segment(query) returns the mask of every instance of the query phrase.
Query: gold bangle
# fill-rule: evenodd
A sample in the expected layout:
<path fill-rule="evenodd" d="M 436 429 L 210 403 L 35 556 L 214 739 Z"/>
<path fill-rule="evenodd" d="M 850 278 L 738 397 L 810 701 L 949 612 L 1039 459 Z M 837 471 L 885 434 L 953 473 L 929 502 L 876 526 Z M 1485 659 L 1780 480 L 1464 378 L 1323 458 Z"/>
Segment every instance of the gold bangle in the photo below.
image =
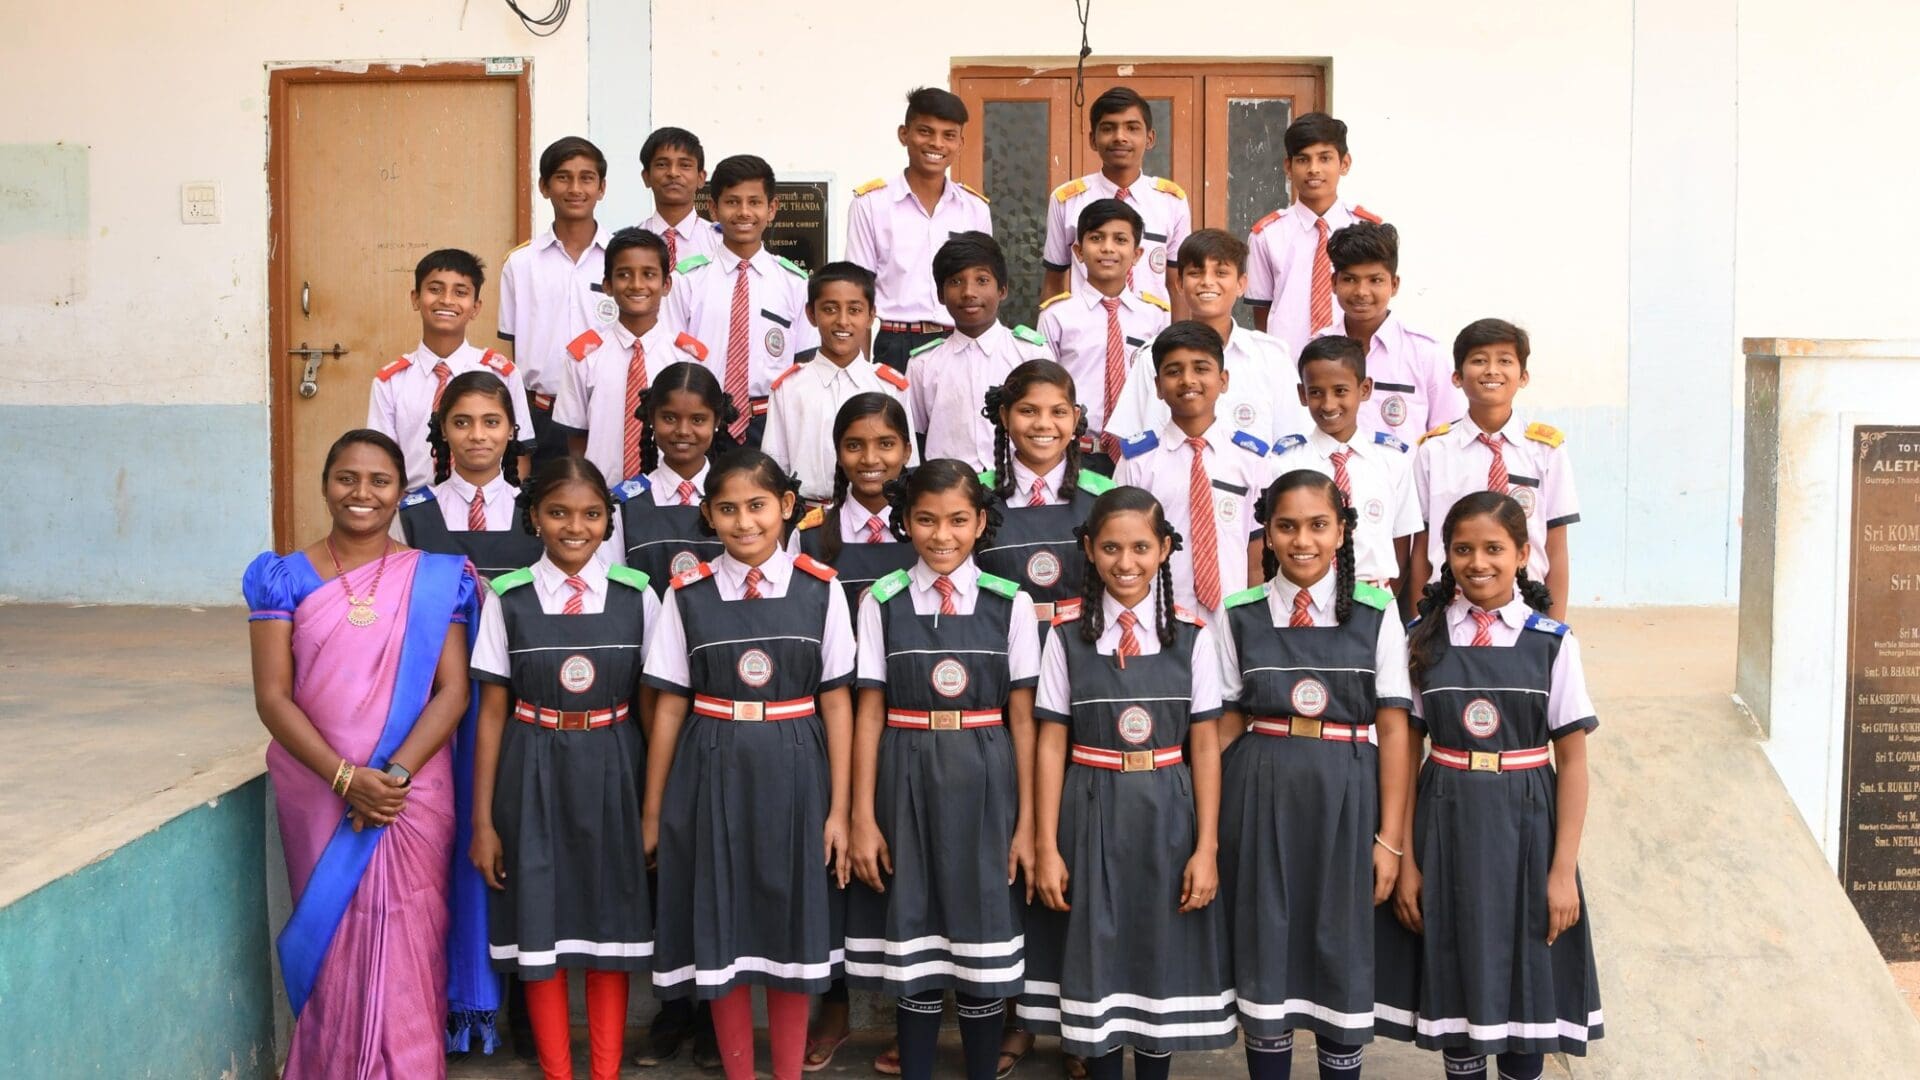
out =
<path fill-rule="evenodd" d="M 1377 832 L 1374 838 L 1374 842 L 1396 857 L 1404 857 L 1404 852 L 1386 843 Z"/>
<path fill-rule="evenodd" d="M 347 764 L 346 760 L 342 758 L 339 763 L 330 784 L 330 788 L 334 794 L 340 795 L 342 791 L 342 779 L 344 775 Z"/>
<path fill-rule="evenodd" d="M 353 765 L 343 758 L 336 773 L 332 787 L 334 793 L 338 796 L 344 797 L 350 785 L 354 769 Z"/>

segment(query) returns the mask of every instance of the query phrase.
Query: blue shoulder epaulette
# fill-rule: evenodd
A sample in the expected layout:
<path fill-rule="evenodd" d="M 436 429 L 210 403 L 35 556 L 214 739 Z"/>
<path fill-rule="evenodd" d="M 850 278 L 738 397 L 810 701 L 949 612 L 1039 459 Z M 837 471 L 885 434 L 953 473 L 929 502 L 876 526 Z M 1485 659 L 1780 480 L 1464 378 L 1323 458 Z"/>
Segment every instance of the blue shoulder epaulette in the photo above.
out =
<path fill-rule="evenodd" d="M 625 480 L 613 486 L 611 492 L 614 499 L 623 504 L 633 498 L 650 491 L 651 483 L 644 475 Z"/>
<path fill-rule="evenodd" d="M 1531 614 L 1524 624 L 1525 628 L 1560 636 L 1566 635 L 1570 628 L 1566 625 L 1536 612 Z"/>
<path fill-rule="evenodd" d="M 1269 452 L 1269 447 L 1267 443 L 1248 432 L 1235 430 L 1231 441 L 1236 445 L 1258 456 L 1266 456 Z"/>
<path fill-rule="evenodd" d="M 432 501 L 437 501 L 431 487 L 423 486 L 407 493 L 401 504 L 402 508 L 409 507 Z"/>
<path fill-rule="evenodd" d="M 1159 445 L 1157 435 L 1151 431 L 1147 431 L 1121 442 L 1121 447 L 1123 458 L 1133 458 L 1154 449 Z"/>
<path fill-rule="evenodd" d="M 1270 453 L 1276 456 L 1285 454 L 1293 450 L 1307 445 L 1307 436 L 1300 434 L 1288 434 L 1282 436 L 1274 442 Z"/>
<path fill-rule="evenodd" d="M 1387 432 L 1375 432 L 1373 440 L 1375 444 L 1390 447 L 1404 453 L 1411 449 L 1404 441 Z"/>

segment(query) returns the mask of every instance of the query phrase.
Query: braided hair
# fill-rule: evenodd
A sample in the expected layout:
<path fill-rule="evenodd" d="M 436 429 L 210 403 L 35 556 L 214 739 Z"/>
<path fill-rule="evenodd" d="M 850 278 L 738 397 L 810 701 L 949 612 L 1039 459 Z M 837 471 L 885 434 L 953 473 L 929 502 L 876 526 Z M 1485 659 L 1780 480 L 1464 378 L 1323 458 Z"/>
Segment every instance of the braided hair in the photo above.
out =
<path fill-rule="evenodd" d="M 884 393 L 870 391 L 856 394 L 846 400 L 837 411 L 831 429 L 831 444 L 835 458 L 832 493 L 821 528 L 821 561 L 831 565 L 838 560 L 843 545 L 840 514 L 850 492 L 850 479 L 839 461 L 840 442 L 854 422 L 869 416 L 878 416 L 910 445 L 913 437 L 905 409 L 898 400 Z"/>
<path fill-rule="evenodd" d="M 1023 362 L 1010 372 L 1003 383 L 987 389 L 982 415 L 992 423 L 994 430 L 994 460 L 995 482 L 992 494 L 1003 500 L 1010 500 L 1016 494 L 1010 434 L 1004 414 L 1025 397 L 1035 385 L 1049 385 L 1059 388 L 1076 410 L 1077 420 L 1068 438 L 1065 454 L 1065 471 L 1058 495 L 1066 500 L 1076 491 L 1081 461 L 1080 439 L 1087 431 L 1086 411 L 1078 405 L 1075 384 L 1070 373 L 1062 365 L 1050 360 L 1036 359 Z"/>
<path fill-rule="evenodd" d="M 702 364 L 681 361 L 667 366 L 646 390 L 641 391 L 634 416 L 641 421 L 639 454 L 641 475 L 649 474 L 657 468 L 659 455 L 654 433 L 654 417 L 676 391 L 695 395 L 714 415 L 714 430 L 705 456 L 711 461 L 737 445 L 730 433 L 731 426 L 738 417 L 738 407 L 725 392 L 717 377 Z"/>
<path fill-rule="evenodd" d="M 583 457 L 569 455 L 549 460 L 537 468 L 528 483 L 520 488 L 516 501 L 522 528 L 529 535 L 539 535 L 535 515 L 540 502 L 560 488 L 572 482 L 590 486 L 600 497 L 606 510 L 606 531 L 603 540 L 611 540 L 613 536 L 615 507 L 607 482 L 598 467 Z"/>
<path fill-rule="evenodd" d="M 1344 626 L 1351 614 L 1355 581 L 1354 533 L 1357 527 L 1357 514 L 1335 482 L 1324 473 L 1313 469 L 1296 469 L 1283 474 L 1271 484 L 1255 505 L 1255 519 L 1265 528 L 1272 517 L 1282 495 L 1294 490 L 1311 489 L 1321 492 L 1334 510 L 1334 516 L 1342 525 L 1342 539 L 1335 556 L 1335 605 L 1336 621 Z M 1271 581 L 1279 572 L 1279 562 L 1269 533 L 1262 554 L 1263 577 Z"/>
<path fill-rule="evenodd" d="M 1418 619 L 1410 631 L 1408 642 L 1410 669 L 1416 680 L 1436 665 L 1450 645 L 1444 612 L 1453 599 L 1458 587 L 1449 560 L 1444 555 L 1459 524 L 1474 517 L 1490 516 L 1503 527 L 1517 548 L 1529 543 L 1525 510 L 1512 498 L 1502 493 L 1482 491 L 1465 496 L 1453 504 L 1442 525 L 1443 557 L 1438 578 L 1426 587 L 1417 603 Z M 1516 570 L 1515 585 L 1525 603 L 1537 612 L 1548 611 L 1552 596 L 1544 584 L 1531 580 L 1524 565 Z"/>
<path fill-rule="evenodd" d="M 776 496 L 795 495 L 793 510 L 783 519 L 782 540 L 803 511 L 798 495 L 800 485 L 797 478 L 786 472 L 767 454 L 757 448 L 739 447 L 728 450 L 717 457 L 708 472 L 703 493 L 704 501 L 711 502 L 729 478 L 737 474 L 747 474 L 750 480 Z M 704 513 L 699 517 L 699 530 L 703 536 L 713 537 L 718 535 Z"/>
<path fill-rule="evenodd" d="M 514 449 L 520 431 L 514 419 L 513 399 L 505 383 L 489 370 L 475 370 L 456 376 L 449 381 L 441 397 L 439 406 L 429 416 L 427 439 L 432 452 L 434 484 L 444 483 L 452 472 L 450 444 L 445 435 L 447 418 L 459 401 L 469 395 L 475 394 L 492 399 L 505 412 L 509 425 L 509 436 L 500 466 L 503 478 L 510 486 L 519 487 L 518 466 Z"/>
<path fill-rule="evenodd" d="M 906 524 L 913 506 L 924 496 L 958 489 L 965 495 L 973 509 L 986 520 L 985 528 L 974 544 L 974 551 L 989 546 L 995 531 L 1002 522 L 1002 515 L 992 503 L 992 495 L 969 465 L 956 459 L 944 458 L 924 462 L 916 469 L 888 482 L 885 489 L 891 510 L 890 530 L 899 541 L 909 540 Z"/>
<path fill-rule="evenodd" d="M 1182 536 L 1170 524 L 1159 501 L 1150 492 L 1138 487 L 1122 485 L 1113 488 L 1096 498 L 1085 523 L 1075 529 L 1075 535 L 1087 556 L 1083 579 L 1080 631 L 1083 641 L 1093 645 L 1104 631 L 1104 612 L 1102 604 L 1106 589 L 1092 558 L 1093 546 L 1108 518 L 1120 513 L 1132 512 L 1148 515 L 1157 538 L 1168 541 L 1167 557 L 1162 560 L 1158 573 L 1158 603 L 1156 609 L 1156 634 L 1163 648 L 1172 646 L 1174 613 L 1171 555 L 1183 548 Z"/>

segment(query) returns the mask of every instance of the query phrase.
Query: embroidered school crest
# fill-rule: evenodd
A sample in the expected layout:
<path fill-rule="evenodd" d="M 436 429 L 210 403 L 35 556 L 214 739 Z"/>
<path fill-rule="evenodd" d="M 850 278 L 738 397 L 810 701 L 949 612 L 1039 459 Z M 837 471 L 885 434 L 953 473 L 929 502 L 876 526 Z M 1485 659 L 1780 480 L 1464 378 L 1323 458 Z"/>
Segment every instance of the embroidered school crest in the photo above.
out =
<path fill-rule="evenodd" d="M 1538 499 L 1535 489 L 1521 485 L 1511 485 L 1509 494 L 1520 506 L 1525 514 L 1530 517 L 1533 515 Z"/>
<path fill-rule="evenodd" d="M 560 664 L 559 681 L 564 689 L 575 694 L 584 693 L 594 685 L 596 674 L 596 669 L 591 659 L 584 655 L 576 654 L 568 657 Z"/>
<path fill-rule="evenodd" d="M 1477 738 L 1488 738 L 1498 731 L 1500 724 L 1500 717 L 1497 707 L 1487 698 L 1476 698 L 1467 705 L 1463 711 L 1463 723 L 1468 732 Z"/>
<path fill-rule="evenodd" d="M 1214 502 L 1217 519 L 1221 524 L 1231 526 L 1237 518 L 1239 500 L 1232 497 L 1217 497 Z"/>
<path fill-rule="evenodd" d="M 669 567 L 671 576 L 676 577 L 691 571 L 698 566 L 699 560 L 693 552 L 683 550 L 676 553 L 671 557 Z"/>
<path fill-rule="evenodd" d="M 932 669 L 930 681 L 935 692 L 946 698 L 956 698 L 965 692 L 969 683 L 969 675 L 964 665 L 954 658 L 946 658 L 937 663 Z"/>
<path fill-rule="evenodd" d="M 743 653 L 736 664 L 736 672 L 741 681 L 750 687 L 757 688 L 765 686 L 772 679 L 773 667 L 771 657 L 763 650 L 756 648 Z"/>
<path fill-rule="evenodd" d="M 1319 717 L 1325 710 L 1329 701 L 1329 691 L 1325 684 L 1315 678 L 1305 678 L 1296 683 L 1292 689 L 1290 696 L 1291 707 L 1295 715 L 1308 718 Z"/>
<path fill-rule="evenodd" d="M 1062 572 L 1061 559 L 1051 551 L 1043 549 L 1030 556 L 1026 566 L 1026 576 L 1033 585 L 1045 587 L 1053 585 L 1060 579 Z"/>
<path fill-rule="evenodd" d="M 1119 736 L 1128 744 L 1138 745 L 1148 742 L 1152 736 L 1153 724 L 1151 713 L 1142 706 L 1129 706 L 1119 714 L 1116 725 Z"/>
<path fill-rule="evenodd" d="M 1366 520 L 1371 523 L 1378 523 L 1384 519 L 1385 509 L 1383 501 L 1377 498 L 1371 498 L 1365 503 L 1363 511 Z"/>
<path fill-rule="evenodd" d="M 612 297 L 603 295 L 598 300 L 596 306 L 596 314 L 600 322 L 604 324 L 613 322 L 618 316 L 619 312 L 616 300 Z"/>
<path fill-rule="evenodd" d="M 1255 407 L 1249 402 L 1242 401 L 1236 404 L 1233 411 L 1233 418 L 1235 426 L 1242 429 L 1248 429 L 1253 427 L 1257 416 Z"/>
<path fill-rule="evenodd" d="M 1390 426 L 1397 427 L 1406 422 L 1408 411 L 1407 404 L 1404 398 L 1398 394 L 1391 394 L 1381 403 L 1379 411 L 1382 419 Z"/>
<path fill-rule="evenodd" d="M 1148 253 L 1149 266 L 1155 274 L 1164 275 L 1166 270 L 1168 257 L 1165 246 L 1157 246 Z"/>
<path fill-rule="evenodd" d="M 774 357 L 782 356 L 786 344 L 784 332 L 780 327 L 772 327 L 767 332 L 765 339 L 765 346 L 769 354 Z"/>

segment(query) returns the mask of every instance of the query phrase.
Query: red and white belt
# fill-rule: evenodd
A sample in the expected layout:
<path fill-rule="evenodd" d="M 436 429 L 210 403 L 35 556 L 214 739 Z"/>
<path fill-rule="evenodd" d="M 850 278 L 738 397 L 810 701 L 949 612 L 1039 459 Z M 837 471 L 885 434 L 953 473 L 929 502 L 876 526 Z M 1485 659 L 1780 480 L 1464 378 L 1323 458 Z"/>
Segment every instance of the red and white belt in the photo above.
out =
<path fill-rule="evenodd" d="M 1324 723 L 1316 719 L 1300 717 L 1255 717 L 1248 722 L 1248 731 L 1270 736 L 1319 739 L 1329 741 L 1366 741 L 1370 725 L 1355 725 L 1336 723 Z"/>
<path fill-rule="evenodd" d="M 943 710 L 921 711 L 888 709 L 885 715 L 887 726 L 896 728 L 943 731 L 1000 726 L 1005 722 L 1002 710 Z"/>
<path fill-rule="evenodd" d="M 610 709 L 571 711 L 544 708 L 522 701 L 517 704 L 514 715 L 517 720 L 555 730 L 572 731 L 600 728 L 623 722 L 629 718 L 629 707 L 625 702 Z"/>
<path fill-rule="evenodd" d="M 1124 772 L 1149 771 L 1178 764 L 1183 760 L 1182 748 L 1177 746 L 1158 750 L 1119 751 L 1076 745 L 1071 747 L 1071 761 L 1075 764 Z"/>
<path fill-rule="evenodd" d="M 1456 750 L 1437 746 L 1430 749 L 1430 760 L 1437 764 L 1457 770 L 1496 773 L 1537 768 L 1547 765 L 1550 760 L 1550 749 L 1546 747 L 1502 752 Z"/>
<path fill-rule="evenodd" d="M 911 322 L 881 321 L 879 327 L 882 332 L 921 334 L 942 334 L 951 333 L 951 327 L 931 322 Z"/>
<path fill-rule="evenodd" d="M 749 416 L 762 416 L 768 413 L 770 405 L 770 397 L 751 397 L 749 401 Z"/>
<path fill-rule="evenodd" d="M 739 701 L 694 694 L 692 710 L 695 714 L 721 720 L 748 722 L 779 721 L 802 718 L 815 713 L 815 699 L 811 697 L 781 701 Z"/>
<path fill-rule="evenodd" d="M 534 392 L 529 394 L 529 400 L 533 407 L 550 412 L 555 403 L 555 395 Z"/>

